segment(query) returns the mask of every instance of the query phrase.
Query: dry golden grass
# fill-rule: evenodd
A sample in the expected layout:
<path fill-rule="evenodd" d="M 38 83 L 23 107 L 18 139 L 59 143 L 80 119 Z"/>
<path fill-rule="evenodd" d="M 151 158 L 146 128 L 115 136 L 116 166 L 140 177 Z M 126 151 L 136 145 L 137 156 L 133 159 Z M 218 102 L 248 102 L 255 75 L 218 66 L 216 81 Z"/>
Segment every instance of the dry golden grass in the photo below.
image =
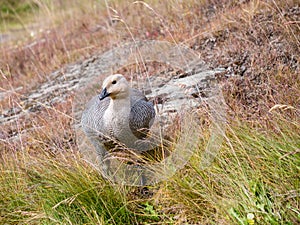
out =
<path fill-rule="evenodd" d="M 30 36 L 31 25 L 25 26 L 22 39 L 0 44 L 0 91 L 13 91 L 0 101 L 2 110 L 20 104 L 28 92 L 47 80 L 49 73 L 70 63 L 78 62 L 95 54 L 99 54 L 121 43 L 134 40 L 154 39 L 186 44 L 196 51 L 212 67 L 225 67 L 226 71 L 218 75 L 228 107 L 229 123 L 226 140 L 214 165 L 205 172 L 198 169 L 199 157 L 208 138 L 203 136 L 203 145 L 186 168 L 169 181 L 163 182 L 155 188 L 146 197 L 138 191 L 121 187 L 114 189 L 83 161 L 77 150 L 72 122 L 72 96 L 63 103 L 44 108 L 10 124 L 1 125 L 0 136 L 1 186 L 0 212 L 2 222 L 9 224 L 53 224 L 57 223 L 122 224 L 177 224 L 190 223 L 213 224 L 247 224 L 247 213 L 255 213 L 255 224 L 296 224 L 299 220 L 299 183 L 297 179 L 299 172 L 299 163 L 300 51 L 300 6 L 297 0 L 276 1 L 258 0 L 248 1 L 226 0 L 195 1 L 152 1 L 131 3 L 124 1 L 69 1 L 53 4 L 38 0 L 40 11 L 29 20 L 38 23 L 35 36 Z M 146 72 L 144 67 L 128 68 L 121 69 L 132 77 Z M 153 64 L 147 69 L 152 73 L 161 72 L 160 65 Z M 270 110 L 275 104 L 287 106 L 274 108 Z M 198 114 L 205 117 L 205 112 Z M 275 113 L 280 111 L 280 117 Z M 14 91 L 21 86 L 21 90 Z"/>

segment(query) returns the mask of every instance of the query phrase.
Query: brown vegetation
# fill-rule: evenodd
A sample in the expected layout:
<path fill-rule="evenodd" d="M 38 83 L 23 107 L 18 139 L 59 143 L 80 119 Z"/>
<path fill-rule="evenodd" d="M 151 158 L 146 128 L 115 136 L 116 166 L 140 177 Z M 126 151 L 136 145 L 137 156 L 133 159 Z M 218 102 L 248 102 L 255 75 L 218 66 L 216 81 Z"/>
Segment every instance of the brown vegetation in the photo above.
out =
<path fill-rule="evenodd" d="M 63 14 L 66 5 L 61 6 L 62 10 L 48 8 L 46 11 L 46 5 L 41 5 L 42 12 L 38 19 L 42 31 L 31 37 L 26 30 L 24 34 L 25 38 L 0 44 L 0 91 L 7 93 L 0 99 L 2 111 L 22 104 L 22 98 L 48 79 L 49 73 L 70 63 L 76 63 L 93 55 L 98 54 L 127 41 L 152 39 L 157 40 L 165 40 L 176 43 L 183 43 L 198 52 L 205 62 L 212 68 L 221 67 L 227 69 L 217 77 L 222 87 L 231 121 L 242 121 L 253 127 L 259 126 L 263 130 L 274 129 L 274 114 L 269 110 L 277 104 L 287 121 L 299 121 L 300 92 L 300 6 L 297 0 L 276 1 L 268 0 L 234 0 L 230 1 L 220 0 L 199 1 L 195 0 L 181 1 L 154 1 L 140 2 L 113 1 L 103 5 L 95 1 L 77 6 L 72 4 L 68 14 Z M 55 155 L 56 152 L 75 151 L 77 147 L 72 126 L 72 94 L 66 101 L 31 113 L 14 123 L 1 125 L 0 134 L 1 141 L 0 146 L 3 158 L 5 152 L 25 150 L 32 155 L 39 155 L 39 150 Z M 188 213 L 193 214 L 203 206 L 204 213 L 197 214 L 196 218 L 208 223 L 215 213 L 213 220 L 218 224 L 228 224 L 229 218 L 219 217 L 225 213 L 218 211 L 202 197 L 203 193 L 189 193 L 198 199 L 192 204 L 187 203 L 193 196 L 185 197 L 190 190 L 187 183 L 175 183 L 186 176 L 184 172 L 156 193 L 164 200 L 154 199 L 166 207 L 158 210 L 164 215 L 177 214 L 177 224 L 189 221 Z M 123 69 L 133 76 L 144 69 L 128 69 Z M 152 64 L 152 73 L 161 72 L 161 66 Z M 184 198 L 179 204 L 174 203 L 174 193 Z M 47 17 L 45 27 L 41 27 L 43 18 Z M 194 186 L 201 185 L 195 181 Z M 206 174 L 203 179 L 209 179 Z M 211 216 L 204 216 L 205 212 Z M 51 14 L 42 14 L 47 11 Z M 192 170 L 192 166 L 186 170 Z M 195 222 L 193 217 L 190 221 Z"/>

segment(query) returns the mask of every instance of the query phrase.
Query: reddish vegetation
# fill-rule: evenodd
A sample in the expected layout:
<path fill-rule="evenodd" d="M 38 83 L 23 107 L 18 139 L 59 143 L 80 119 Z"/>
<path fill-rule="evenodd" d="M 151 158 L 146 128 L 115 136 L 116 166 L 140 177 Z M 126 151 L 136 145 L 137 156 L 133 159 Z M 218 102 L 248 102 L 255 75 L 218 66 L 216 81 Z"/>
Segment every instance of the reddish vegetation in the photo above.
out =
<path fill-rule="evenodd" d="M 296 224 L 299 220 L 299 165 L 300 71 L 300 0 L 198 0 L 164 1 L 150 0 L 148 4 L 142 2 L 130 3 L 126 1 L 33 1 L 37 4 L 45 2 L 63 4 L 73 3 L 72 8 L 51 10 L 43 15 L 53 25 L 45 27 L 34 37 L 26 37 L 17 43 L 0 43 L 0 119 L 25 110 L 22 116 L 10 123 L 0 124 L 0 163 L 3 181 L 0 216 L 4 222 L 21 223 L 72 223 L 82 223 L 86 221 L 97 224 L 116 223 L 114 217 L 131 218 L 122 212 L 129 210 L 136 224 L 155 224 L 159 219 L 170 218 L 170 224 L 217 224 L 250 223 L 247 216 L 255 213 L 254 224 Z M 137 189 L 126 194 L 126 201 L 116 196 L 115 187 L 108 191 L 107 185 L 82 158 L 76 144 L 72 107 L 75 100 L 73 93 L 64 94 L 60 103 L 40 104 L 31 111 L 25 98 L 51 79 L 50 73 L 71 63 L 78 63 L 90 57 L 132 40 L 161 40 L 184 44 L 195 50 L 211 68 L 226 68 L 218 76 L 228 108 L 229 125 L 226 131 L 226 139 L 216 160 L 216 165 L 207 170 L 199 170 L 199 161 L 206 144 L 197 147 L 198 154 L 174 177 L 158 187 Z M 144 65 L 133 65 L 116 70 L 134 79 L 141 74 L 166 74 L 171 77 L 181 72 L 160 63 L 155 62 Z M 205 131 L 199 140 L 208 139 L 209 113 L 205 104 L 198 112 L 199 122 Z M 170 129 L 176 135 L 181 132 L 181 118 L 176 118 Z M 275 104 L 282 112 L 279 120 L 270 110 Z M 139 215 L 146 215 L 147 220 L 135 220 Z M 59 12 L 72 13 L 64 16 Z M 121 187 L 122 197 L 126 191 Z"/>
<path fill-rule="evenodd" d="M 196 50 L 211 67 L 221 67 L 226 68 L 226 72 L 219 74 L 219 79 L 223 86 L 224 95 L 229 106 L 229 112 L 231 116 L 253 121 L 264 120 L 269 116 L 268 110 L 275 104 L 291 105 L 296 108 L 300 108 L 300 78 L 299 74 L 300 36 L 300 8 L 296 1 L 289 0 L 278 3 L 274 1 L 216 1 L 212 0 L 205 3 L 189 1 L 170 5 L 157 2 L 148 5 L 141 3 L 132 4 L 120 3 L 111 6 L 114 11 L 101 8 L 94 10 L 79 12 L 63 22 L 58 27 L 47 29 L 36 38 L 16 47 L 1 45 L 1 60 L 0 65 L 2 78 L 0 83 L 5 91 L 11 88 L 24 87 L 18 93 L 25 94 L 46 80 L 49 73 L 71 62 L 75 62 L 89 57 L 94 54 L 103 52 L 120 43 L 134 39 L 148 39 L 165 40 L 185 44 Z M 11 95 L 6 99 L 2 100 L 3 108 L 20 103 L 22 99 L 17 95 Z M 57 118 L 53 120 L 47 119 L 47 126 L 52 127 L 61 119 Z M 46 121 L 32 119 L 38 127 Z M 67 105 L 57 106 L 70 114 L 70 108 L 66 110 L 62 108 L 71 106 Z M 47 134 L 55 137 L 57 131 Z M 11 131 L 5 129 L 5 136 Z M 63 122 L 65 129 L 69 126 Z M 21 124 L 20 130 L 25 129 Z"/>

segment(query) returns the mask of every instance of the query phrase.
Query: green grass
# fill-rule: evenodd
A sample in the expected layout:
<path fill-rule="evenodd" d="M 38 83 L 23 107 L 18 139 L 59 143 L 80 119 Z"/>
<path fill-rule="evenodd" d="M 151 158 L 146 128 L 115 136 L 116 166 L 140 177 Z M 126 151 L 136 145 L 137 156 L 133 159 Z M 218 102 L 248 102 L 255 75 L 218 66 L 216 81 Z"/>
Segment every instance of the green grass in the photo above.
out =
<path fill-rule="evenodd" d="M 33 2 L 35 1 L 18 1 L 6 0 L 2 0 L 0 1 L 1 5 L 0 10 L 2 19 L 7 20 L 14 20 L 17 14 L 19 15 L 23 15 L 27 13 L 30 14 L 32 13 L 35 8 L 36 10 L 38 6 Z"/>
<path fill-rule="evenodd" d="M 300 224 L 300 185 L 299 181 L 300 167 L 300 135 L 299 112 L 299 76 L 294 68 L 299 60 L 289 59 L 290 55 L 297 56 L 299 48 L 299 23 L 292 10 L 298 1 L 244 1 L 210 1 L 172 1 L 171 5 L 160 1 L 147 1 L 157 14 L 153 21 L 153 12 L 140 4 L 128 4 L 123 1 L 110 1 L 107 9 L 103 1 L 43 1 L 4 1 L 0 0 L 2 21 L 0 29 L 12 30 L 17 26 L 23 29 L 33 21 L 37 22 L 45 31 L 59 25 L 52 33 L 41 33 L 42 37 L 47 37 L 45 45 L 36 45 L 31 49 L 18 48 L 14 51 L 9 50 L 12 46 L 3 43 L 1 71 L 2 75 L 2 87 L 23 87 L 40 85 L 42 73 L 45 77 L 51 72 L 67 63 L 76 61 L 104 51 L 117 43 L 132 40 L 123 23 L 108 23 L 110 17 L 124 20 L 136 39 L 170 40 L 169 30 L 175 39 L 192 47 L 203 46 L 198 51 L 208 63 L 215 60 L 213 66 L 238 66 L 245 53 L 249 53 L 248 75 L 233 77 L 225 81 L 232 85 L 224 88 L 231 118 L 239 118 L 229 123 L 224 142 L 213 164 L 205 170 L 200 169 L 201 156 L 207 142 L 207 134 L 189 163 L 169 180 L 148 188 L 153 195 L 141 195 L 140 189 L 112 184 L 105 180 L 92 168 L 86 164 L 73 145 L 73 135 L 68 116 L 50 111 L 34 114 L 39 120 L 32 115 L 24 121 L 16 122 L 22 143 L 10 138 L 15 129 L 7 126 L 0 133 L 0 224 L 217 224 Z M 271 117 L 267 110 L 275 104 L 286 104 L 292 108 L 276 108 L 295 120 L 279 115 Z M 20 101 L 7 96 L 3 104 L 11 102 L 22 105 Z M 250 121 L 261 122 L 261 126 L 249 124 L 249 114 L 253 115 Z M 57 108 L 69 115 L 67 104 Z M 248 221 L 247 216 L 254 214 L 253 221 Z M 38 3 L 38 10 L 32 6 L 33 2 Z M 40 40 L 36 34 L 34 41 Z M 28 44 L 25 40 L 20 46 Z M 278 44 L 277 40 L 285 40 Z M 9 75 L 5 76 L 6 69 Z"/>
<path fill-rule="evenodd" d="M 245 125 L 238 125 L 230 128 L 227 132 L 227 139 L 213 166 L 204 171 L 199 170 L 199 162 L 196 155 L 188 169 L 188 173 L 180 174 L 167 186 L 172 189 L 171 194 L 174 198 L 173 204 L 179 204 L 175 201 L 179 199 L 184 199 L 184 206 L 190 209 L 189 215 L 194 215 L 194 219 L 210 216 L 209 223 L 216 220 L 215 224 L 220 224 L 218 220 L 222 218 L 238 224 L 247 224 L 247 213 L 254 213 L 257 224 L 296 224 L 300 221 L 299 200 L 300 184 L 299 180 L 300 168 L 300 125 L 287 121 L 279 121 L 276 128 L 278 133 L 274 133 L 274 131 L 259 131 L 256 129 L 252 129 Z"/>
<path fill-rule="evenodd" d="M 96 224 L 105 221 L 111 224 L 120 224 L 128 222 L 134 218 L 134 214 L 128 211 L 123 194 L 101 179 L 98 173 L 85 166 L 81 160 L 75 156 L 66 156 L 61 154 L 54 158 L 49 155 L 42 153 L 32 156 L 28 152 L 23 155 L 16 155 L 4 162 L 1 172 L 1 224 L 7 223 L 12 224 L 16 223 L 23 224 L 64 224 L 68 223 L 75 224 Z"/>
<path fill-rule="evenodd" d="M 16 1 L 4 0 L 0 0 L 0 16 L 1 20 L 0 25 L 0 29 L 1 31 L 5 31 L 8 29 L 18 29 L 22 28 L 24 29 L 25 24 L 29 22 L 32 22 L 32 17 L 34 12 L 38 11 L 39 8 L 37 4 L 33 1 Z"/>
<path fill-rule="evenodd" d="M 132 198 L 134 188 L 113 185 L 102 179 L 96 171 L 85 164 L 81 157 L 75 152 L 60 153 L 55 156 L 42 151 L 18 153 L 2 153 L 0 201 L 0 224 L 7 224 L 146 224 L 163 222 L 163 224 L 180 224 L 180 220 L 192 223 L 201 222 L 201 224 L 247 224 L 247 214 L 253 213 L 255 224 L 297 224 L 300 219 L 299 205 L 300 143 L 300 124 L 282 119 L 274 124 L 277 132 L 268 132 L 250 128 L 244 124 L 233 125 L 227 130 L 226 139 L 213 165 L 204 171 L 199 169 L 202 147 L 187 166 L 168 181 L 158 184 L 152 198 L 144 199 L 140 198 L 136 199 Z"/>

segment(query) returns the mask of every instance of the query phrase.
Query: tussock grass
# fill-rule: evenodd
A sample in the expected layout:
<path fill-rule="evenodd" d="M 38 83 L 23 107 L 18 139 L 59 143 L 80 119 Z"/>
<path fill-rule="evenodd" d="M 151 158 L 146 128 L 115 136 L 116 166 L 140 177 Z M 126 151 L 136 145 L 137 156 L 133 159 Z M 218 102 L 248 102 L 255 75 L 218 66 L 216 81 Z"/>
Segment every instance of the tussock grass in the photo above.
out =
<path fill-rule="evenodd" d="M 144 189 L 126 187 L 109 183 L 84 161 L 77 151 L 74 135 L 71 125 L 71 103 L 62 103 L 29 115 L 12 124 L 1 125 L 0 136 L 0 224 L 254 224 L 299 224 L 300 218 L 299 186 L 300 138 L 299 109 L 300 90 L 299 69 L 299 4 L 297 0 L 277 1 L 214 1 L 168 1 L 153 1 L 130 3 L 123 1 L 30 1 L 20 1 L 20 4 L 35 3 L 34 15 L 32 8 L 13 10 L 1 26 L 5 32 L 17 25 L 24 30 L 23 39 L 1 44 L 0 79 L 1 91 L 13 91 L 1 100 L 1 110 L 21 104 L 23 97 L 36 86 L 47 80 L 50 72 L 70 62 L 78 61 L 132 39 L 147 39 L 164 40 L 185 44 L 197 51 L 201 57 L 213 67 L 223 66 L 227 72 L 220 74 L 225 100 L 228 105 L 229 121 L 224 142 L 213 164 L 205 170 L 200 169 L 201 159 L 209 134 L 205 134 L 201 140 L 203 144 L 196 149 L 191 161 L 171 179 Z M 39 21 L 37 28 L 31 26 L 28 21 Z M 254 215 L 253 221 L 246 218 L 250 214 Z M 19 87 L 24 87 L 20 90 L 13 92 Z M 134 71 L 132 77 L 137 76 Z"/>
<path fill-rule="evenodd" d="M 74 224 L 125 224 L 135 220 L 134 214 L 128 210 L 124 195 L 120 190 L 114 189 L 112 185 L 104 181 L 96 171 L 84 164 L 76 153 L 63 154 L 59 154 L 55 156 L 44 153 L 31 153 L 26 151 L 21 153 L 2 155 L 3 159 L 1 167 L 1 224 Z"/>
<path fill-rule="evenodd" d="M 204 171 L 199 169 L 199 156 L 201 152 L 197 155 L 187 168 L 186 173 L 179 173 L 170 183 L 166 183 L 165 189 L 169 196 L 170 208 L 177 207 L 186 212 L 181 217 L 190 218 L 194 221 L 207 221 L 208 224 L 247 224 L 247 214 L 252 213 L 255 215 L 255 223 L 260 224 L 297 224 L 300 215 L 299 206 L 299 164 L 300 160 L 299 147 L 300 144 L 299 139 L 300 124 L 280 119 L 276 125 L 279 132 L 269 131 L 264 131 L 250 128 L 245 124 L 241 124 L 229 127 L 226 133 L 226 140 L 221 149 L 213 165 Z"/>
<path fill-rule="evenodd" d="M 299 200 L 300 124 L 296 121 L 291 121 L 281 118 L 273 125 L 277 128 L 276 132 L 249 128 L 248 124 L 241 123 L 228 127 L 225 141 L 213 164 L 205 170 L 200 170 L 201 155 L 205 145 L 205 140 L 186 167 L 169 180 L 158 184 L 154 189 L 149 187 L 154 196 L 145 198 L 134 194 L 138 189 L 111 184 L 101 178 L 98 172 L 87 165 L 80 155 L 74 151 L 54 154 L 45 152 L 41 150 L 16 152 L 1 152 L 1 224 L 68 224 L 126 224 L 157 223 L 164 221 L 163 223 L 180 224 L 185 222 L 207 224 L 247 224 L 247 214 L 253 213 L 255 224 L 297 224 L 300 215 L 299 208 Z"/>

